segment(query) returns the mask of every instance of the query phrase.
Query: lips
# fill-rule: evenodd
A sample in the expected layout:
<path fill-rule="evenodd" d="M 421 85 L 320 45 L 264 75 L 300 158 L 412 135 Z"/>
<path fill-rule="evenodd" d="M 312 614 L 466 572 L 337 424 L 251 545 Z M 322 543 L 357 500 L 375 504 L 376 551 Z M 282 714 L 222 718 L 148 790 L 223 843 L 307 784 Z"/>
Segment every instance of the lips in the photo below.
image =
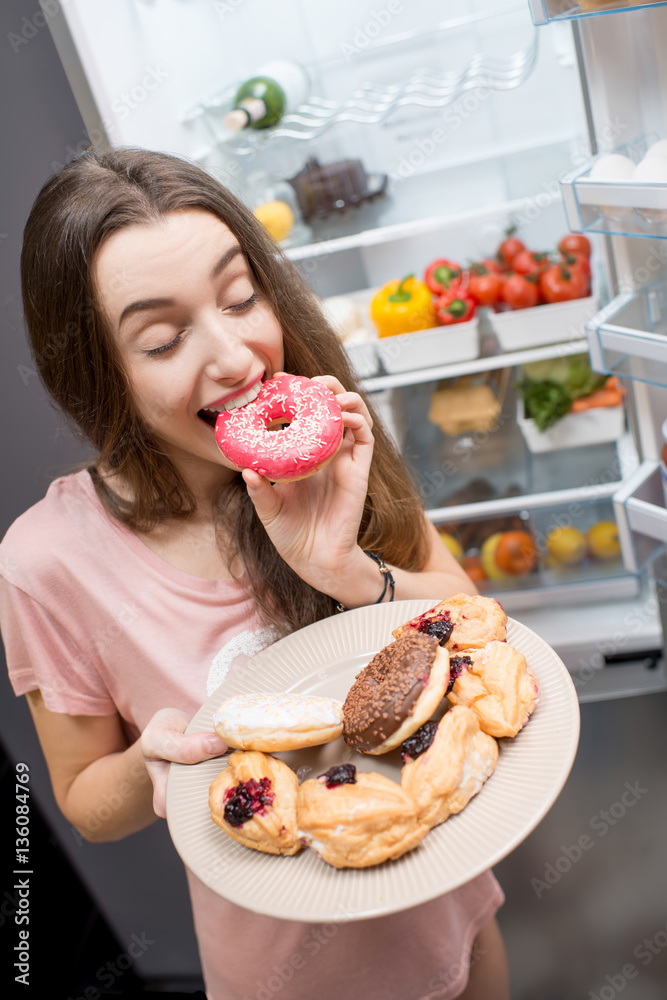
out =
<path fill-rule="evenodd" d="M 198 412 L 198 416 L 208 424 L 214 428 L 219 412 L 228 411 L 242 407 L 255 399 L 260 391 L 263 379 L 259 379 L 243 393 L 234 396 L 228 399 L 222 404 L 215 406 L 202 408 Z"/>

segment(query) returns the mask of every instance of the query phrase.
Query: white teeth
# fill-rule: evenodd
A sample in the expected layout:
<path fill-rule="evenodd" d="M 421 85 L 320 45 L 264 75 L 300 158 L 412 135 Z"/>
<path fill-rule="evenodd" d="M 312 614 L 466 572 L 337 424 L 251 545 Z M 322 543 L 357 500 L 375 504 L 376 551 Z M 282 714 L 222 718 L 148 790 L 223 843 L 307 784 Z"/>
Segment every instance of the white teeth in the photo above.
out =
<path fill-rule="evenodd" d="M 218 407 L 208 407 L 202 408 L 207 412 L 215 414 L 224 411 L 234 410 L 245 405 L 255 399 L 259 393 L 262 384 L 260 380 L 256 385 L 252 387 L 245 393 L 230 400 Z"/>

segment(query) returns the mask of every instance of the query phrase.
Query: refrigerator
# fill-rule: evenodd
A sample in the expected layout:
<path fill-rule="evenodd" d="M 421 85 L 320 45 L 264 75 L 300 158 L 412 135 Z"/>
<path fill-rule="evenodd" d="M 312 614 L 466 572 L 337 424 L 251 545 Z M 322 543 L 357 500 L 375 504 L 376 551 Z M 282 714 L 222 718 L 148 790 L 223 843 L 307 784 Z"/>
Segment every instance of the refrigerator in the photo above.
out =
<path fill-rule="evenodd" d="M 582 743 L 572 776 L 555 807 L 528 840 L 496 869 L 508 899 L 499 916 L 509 953 L 514 999 L 623 994 L 630 1000 L 663 997 L 667 974 L 661 934 L 667 925 L 662 768 L 667 682 L 663 652 L 666 518 L 660 462 L 662 422 L 667 415 L 667 181 L 595 180 L 595 163 L 613 153 L 639 164 L 648 149 L 667 136 L 667 4 L 571 3 L 567 0 L 420 0 L 416 3 L 280 0 L 124 0 L 112 6 L 89 0 L 41 1 L 41 9 L 7 37 L 16 53 L 47 25 L 85 126 L 62 160 L 87 147 L 134 145 L 184 155 L 221 180 L 253 209 L 277 201 L 289 204 L 294 221 L 282 248 L 326 306 L 354 310 L 357 335 L 345 343 L 362 385 L 408 464 L 428 516 L 484 572 L 484 543 L 491 535 L 518 530 L 530 533 L 540 554 L 528 573 L 481 576 L 479 587 L 554 646 L 571 673 L 582 708 Z M 473 322 L 417 340 L 414 333 L 378 341 L 369 315 L 370 300 L 386 282 L 423 272 L 435 258 L 466 262 L 493 257 L 510 226 L 531 251 L 552 250 L 567 231 L 585 232 L 592 245 L 592 293 L 576 301 L 509 314 L 480 309 Z M 528 425 L 519 386 L 530 366 L 582 356 L 600 373 L 618 378 L 626 393 L 619 413 L 604 412 L 587 439 L 580 425 L 551 445 Z M 298 64 L 306 81 L 305 96 L 269 129 L 232 131 L 224 124 L 239 85 L 277 58 Z M 126 932 L 133 871 L 146 866 L 144 846 L 135 856 L 129 846 L 117 877 L 126 890 L 123 902 L 98 877 L 88 851 L 84 876 L 120 937 Z M 493 419 L 445 430 L 432 415 L 437 394 L 482 387 L 495 406 Z M 598 523 L 615 523 L 620 551 L 559 560 L 546 552 L 554 528 L 586 538 Z M 576 846 L 622 799 L 626 782 L 655 790 L 616 821 L 585 856 Z M 161 928 L 163 944 L 141 959 L 149 975 L 168 965 L 169 929 Z M 314 202 L 304 195 L 317 170 L 323 178 Z M 196 974 L 196 954 L 181 956 L 184 971 Z"/>

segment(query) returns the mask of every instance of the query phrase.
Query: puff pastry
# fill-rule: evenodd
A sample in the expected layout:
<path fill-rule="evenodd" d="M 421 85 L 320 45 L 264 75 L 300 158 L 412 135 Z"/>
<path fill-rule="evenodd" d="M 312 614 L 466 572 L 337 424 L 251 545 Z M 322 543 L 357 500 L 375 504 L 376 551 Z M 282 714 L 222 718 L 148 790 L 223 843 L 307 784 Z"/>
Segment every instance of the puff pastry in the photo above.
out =
<path fill-rule="evenodd" d="M 450 815 L 460 812 L 480 789 L 495 769 L 498 756 L 498 745 L 494 739 L 481 731 L 478 720 L 471 709 L 461 706 L 450 709 L 438 724 L 433 741 L 428 748 L 415 759 L 408 759 L 402 770 L 401 786 L 416 803 L 418 820 L 430 828 L 447 820 Z"/>
<path fill-rule="evenodd" d="M 209 806 L 213 820 L 231 838 L 247 847 L 272 854 L 295 855 L 302 846 L 297 831 L 297 807 L 298 780 L 295 773 L 282 761 L 258 751 L 234 752 L 228 759 L 228 766 L 217 775 L 209 788 Z"/>
<path fill-rule="evenodd" d="M 271 753 L 321 745 L 340 737 L 343 727 L 342 704 L 333 698 L 296 694 L 270 693 L 264 694 L 244 694 L 231 697 L 222 702 L 213 715 L 214 729 L 230 747 L 242 750 L 257 750 Z"/>
<path fill-rule="evenodd" d="M 507 616 L 499 602 L 492 598 L 460 593 L 443 600 L 421 615 L 412 619 L 393 630 L 392 634 L 396 639 L 412 630 L 433 635 L 450 653 L 465 650 L 481 648 L 493 640 L 505 641 L 506 637 Z"/>
<path fill-rule="evenodd" d="M 341 783 L 331 783 L 325 775 L 304 782 L 299 789 L 297 806 L 299 835 L 304 843 L 326 862 L 336 868 L 363 868 L 399 857 L 418 845 L 429 830 L 428 826 L 418 822 L 414 800 L 397 783 L 377 773 L 356 772 L 354 765 L 344 765 L 352 779 Z"/>
<path fill-rule="evenodd" d="M 470 707 L 477 717 L 482 731 L 494 737 L 514 737 L 527 722 L 538 701 L 539 687 L 537 679 L 527 666 L 525 656 L 505 642 L 493 641 L 480 650 L 468 650 L 466 657 L 470 664 L 457 677 L 447 698 L 451 704 Z"/>

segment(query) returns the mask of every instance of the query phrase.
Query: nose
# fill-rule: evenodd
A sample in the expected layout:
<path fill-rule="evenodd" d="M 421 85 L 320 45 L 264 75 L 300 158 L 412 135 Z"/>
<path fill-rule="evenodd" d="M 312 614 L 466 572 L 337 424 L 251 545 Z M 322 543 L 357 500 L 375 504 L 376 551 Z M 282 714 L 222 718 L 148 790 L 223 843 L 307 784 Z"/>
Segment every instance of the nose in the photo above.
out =
<path fill-rule="evenodd" d="M 254 356 L 250 343 L 249 330 L 243 316 L 236 317 L 223 314 L 216 310 L 206 315 L 201 332 L 201 340 L 205 354 L 204 368 L 207 376 L 215 382 L 223 381 L 231 385 L 241 382 L 249 375 L 254 373 L 253 368 Z"/>

